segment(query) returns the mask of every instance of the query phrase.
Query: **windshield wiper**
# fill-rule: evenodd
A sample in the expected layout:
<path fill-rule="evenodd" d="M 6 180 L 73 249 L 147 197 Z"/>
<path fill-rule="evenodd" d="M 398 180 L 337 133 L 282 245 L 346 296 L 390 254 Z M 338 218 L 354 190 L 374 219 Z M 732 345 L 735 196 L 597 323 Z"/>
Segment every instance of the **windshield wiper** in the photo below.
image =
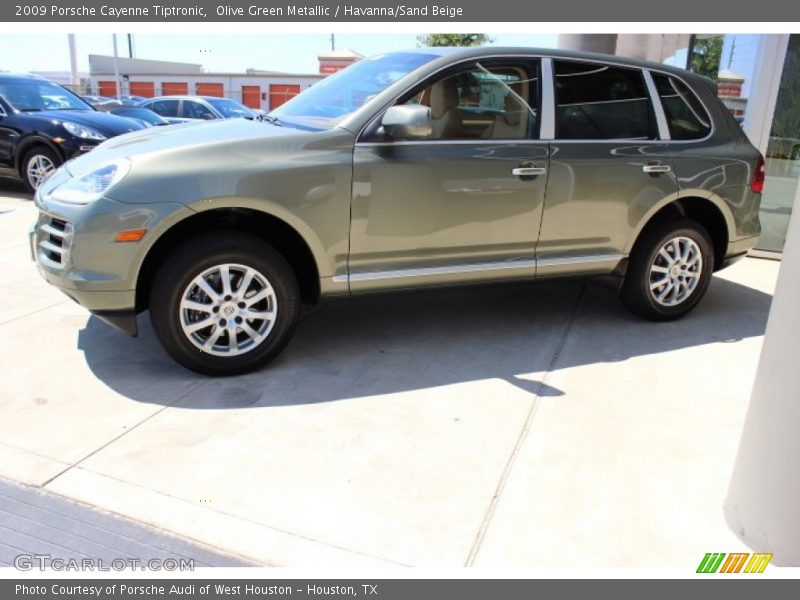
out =
<path fill-rule="evenodd" d="M 279 126 L 286 126 L 277 116 L 271 115 L 259 115 L 258 120 L 267 122 L 272 125 Z"/>

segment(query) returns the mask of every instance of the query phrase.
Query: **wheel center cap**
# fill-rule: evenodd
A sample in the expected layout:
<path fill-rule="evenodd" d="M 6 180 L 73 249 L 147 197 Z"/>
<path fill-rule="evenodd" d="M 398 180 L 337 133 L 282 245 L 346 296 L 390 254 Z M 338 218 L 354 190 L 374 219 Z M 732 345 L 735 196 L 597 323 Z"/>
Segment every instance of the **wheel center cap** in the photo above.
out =
<path fill-rule="evenodd" d="M 670 275 L 673 277 L 677 277 L 681 274 L 681 269 L 679 265 L 676 265 L 672 267 L 670 271 Z"/>
<path fill-rule="evenodd" d="M 236 310 L 236 306 L 231 303 L 225 303 L 221 308 L 221 312 L 225 317 L 229 317 L 235 314 Z"/>

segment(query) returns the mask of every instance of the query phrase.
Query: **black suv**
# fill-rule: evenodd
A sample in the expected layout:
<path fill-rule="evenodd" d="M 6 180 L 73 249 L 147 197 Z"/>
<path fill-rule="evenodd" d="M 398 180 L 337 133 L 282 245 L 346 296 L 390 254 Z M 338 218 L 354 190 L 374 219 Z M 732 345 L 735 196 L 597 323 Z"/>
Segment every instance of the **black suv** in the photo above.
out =
<path fill-rule="evenodd" d="M 66 160 L 90 150 L 106 139 L 135 130 L 142 129 L 145 125 L 138 121 L 97 111 L 82 99 L 65 88 L 40 77 L 30 75 L 0 74 L 0 167 L 22 177 L 29 190 L 34 191 L 47 176 Z"/>

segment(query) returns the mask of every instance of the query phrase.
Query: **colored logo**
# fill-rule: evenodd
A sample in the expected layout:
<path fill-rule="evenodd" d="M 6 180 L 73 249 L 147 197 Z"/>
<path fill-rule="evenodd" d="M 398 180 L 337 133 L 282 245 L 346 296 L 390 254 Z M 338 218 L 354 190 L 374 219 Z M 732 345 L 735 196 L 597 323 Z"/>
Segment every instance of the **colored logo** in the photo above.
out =
<path fill-rule="evenodd" d="M 763 573 L 773 556 L 773 553 L 732 553 L 728 554 L 724 553 L 706 553 L 695 572 L 700 573 Z"/>

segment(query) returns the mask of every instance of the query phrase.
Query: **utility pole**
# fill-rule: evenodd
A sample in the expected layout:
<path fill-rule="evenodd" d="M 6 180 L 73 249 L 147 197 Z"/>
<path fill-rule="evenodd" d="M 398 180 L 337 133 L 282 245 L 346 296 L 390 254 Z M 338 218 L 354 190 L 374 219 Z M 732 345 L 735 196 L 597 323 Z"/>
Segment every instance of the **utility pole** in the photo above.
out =
<path fill-rule="evenodd" d="M 335 34 L 332 33 L 330 36 L 331 48 L 331 52 L 335 51 Z"/>
<path fill-rule="evenodd" d="M 128 48 L 129 58 L 134 58 L 135 56 L 134 43 L 133 38 L 133 34 L 128 33 L 130 34 L 127 34 Z"/>
<path fill-rule="evenodd" d="M 80 89 L 80 78 L 78 70 L 76 43 L 75 34 L 68 34 L 68 39 L 70 58 L 71 82 L 72 91 L 80 96 L 82 92 Z"/>
<path fill-rule="evenodd" d="M 116 95 L 119 96 L 123 95 L 122 91 L 120 74 L 119 72 L 118 55 L 117 34 L 112 34 L 113 42 L 114 71 L 115 75 Z"/>

